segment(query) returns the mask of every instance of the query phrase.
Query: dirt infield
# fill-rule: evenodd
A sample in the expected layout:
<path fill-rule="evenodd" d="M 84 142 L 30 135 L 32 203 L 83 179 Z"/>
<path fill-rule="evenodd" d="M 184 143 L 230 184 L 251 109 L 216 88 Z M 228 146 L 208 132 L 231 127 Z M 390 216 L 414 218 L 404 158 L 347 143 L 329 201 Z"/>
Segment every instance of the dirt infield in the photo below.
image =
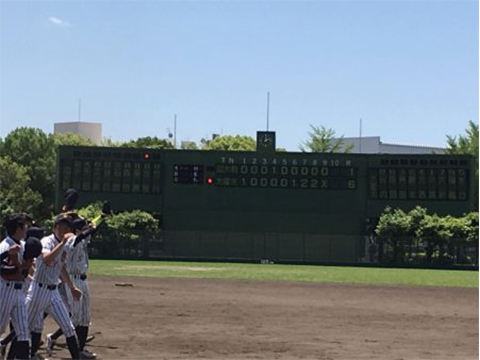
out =
<path fill-rule="evenodd" d="M 88 348 L 102 359 L 397 359 L 479 359 L 478 289 L 452 288 L 375 287 L 334 284 L 175 279 L 123 278 L 100 277 L 90 280 L 93 302 L 91 332 L 96 336 Z M 68 358 L 68 351 L 61 345 L 52 358 Z M 132 287 L 118 287 L 114 283 L 132 283 Z M 47 331 L 53 328 L 51 319 L 47 324 Z"/>

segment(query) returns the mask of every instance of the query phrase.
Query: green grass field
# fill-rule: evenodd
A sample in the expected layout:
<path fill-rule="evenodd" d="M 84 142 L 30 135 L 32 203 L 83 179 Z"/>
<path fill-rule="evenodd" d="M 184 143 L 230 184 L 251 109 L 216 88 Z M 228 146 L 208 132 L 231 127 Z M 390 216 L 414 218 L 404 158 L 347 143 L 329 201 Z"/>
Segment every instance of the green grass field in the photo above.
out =
<path fill-rule="evenodd" d="M 398 269 L 367 268 L 357 267 L 319 266 L 263 264 L 213 263 L 149 261 L 107 260 L 91 260 L 90 274 L 95 276 L 133 276 L 167 278 L 192 278 L 215 279 L 267 281 L 327 282 L 360 284 L 365 285 L 395 285 L 418 286 L 460 287 L 479 288 L 479 273 L 475 271 Z"/>

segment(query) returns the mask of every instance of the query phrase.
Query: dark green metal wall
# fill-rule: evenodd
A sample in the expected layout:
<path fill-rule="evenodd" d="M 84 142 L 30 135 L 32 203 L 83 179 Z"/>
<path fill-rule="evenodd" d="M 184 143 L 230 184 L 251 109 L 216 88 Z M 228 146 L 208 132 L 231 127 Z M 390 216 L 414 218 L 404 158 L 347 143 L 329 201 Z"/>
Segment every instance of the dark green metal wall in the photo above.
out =
<path fill-rule="evenodd" d="M 160 213 L 163 220 L 163 255 L 171 257 L 230 259 L 259 259 L 318 262 L 359 262 L 364 255 L 365 222 L 367 217 L 378 217 L 387 205 L 408 210 L 418 204 L 440 214 L 460 215 L 473 210 L 474 203 L 473 158 L 465 156 L 427 155 L 384 155 L 338 154 L 231 152 L 204 151 L 60 147 L 58 161 L 57 207 L 60 207 L 64 189 L 75 185 L 81 194 L 81 205 L 94 201 L 108 199 L 116 209 L 143 209 Z M 110 172 L 106 175 L 100 169 L 111 169 L 104 162 L 116 163 L 117 176 L 114 180 Z M 444 179 L 448 198 L 441 199 Z M 96 168 L 96 175 L 87 175 L 92 168 Z M 432 174 L 430 178 L 425 174 L 429 169 Z M 408 179 L 403 175 L 412 174 Z"/>

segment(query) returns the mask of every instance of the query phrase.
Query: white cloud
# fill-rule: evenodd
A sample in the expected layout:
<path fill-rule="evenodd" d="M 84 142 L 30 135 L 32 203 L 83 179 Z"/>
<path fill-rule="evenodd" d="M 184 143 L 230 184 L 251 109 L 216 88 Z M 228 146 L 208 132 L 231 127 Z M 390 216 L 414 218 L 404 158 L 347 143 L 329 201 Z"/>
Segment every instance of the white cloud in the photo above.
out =
<path fill-rule="evenodd" d="M 70 23 L 64 20 L 55 17 L 51 17 L 50 16 L 49 21 L 55 25 L 65 27 L 69 27 L 71 26 Z"/>

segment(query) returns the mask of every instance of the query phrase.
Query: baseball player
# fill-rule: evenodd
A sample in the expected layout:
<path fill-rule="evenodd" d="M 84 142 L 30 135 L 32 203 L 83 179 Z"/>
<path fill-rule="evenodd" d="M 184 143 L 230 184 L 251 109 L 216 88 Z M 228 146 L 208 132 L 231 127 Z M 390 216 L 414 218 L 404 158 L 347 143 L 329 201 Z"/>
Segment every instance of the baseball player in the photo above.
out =
<path fill-rule="evenodd" d="M 76 236 L 69 239 L 68 242 L 70 249 L 68 253 L 66 265 L 70 276 L 75 285 L 82 293 L 82 297 L 79 302 L 75 300 L 70 292 L 66 292 L 68 304 L 72 317 L 72 321 L 75 327 L 79 344 L 80 356 L 84 359 L 96 359 L 96 354 L 92 353 L 85 349 L 86 340 L 87 340 L 90 321 L 90 293 L 87 281 L 88 259 L 88 255 L 87 246 L 92 235 L 96 232 L 96 228 L 88 225 L 85 219 L 78 218 L 73 221 L 73 226 Z M 56 341 L 62 332 L 58 331 L 53 334 L 48 334 L 46 340 L 46 347 L 47 353 L 51 356 Z"/>
<path fill-rule="evenodd" d="M 25 238 L 27 229 L 25 217 L 19 214 L 15 214 L 8 217 L 4 224 L 7 232 L 7 236 L 0 244 L 0 257 L 2 257 L 2 263 L 6 261 L 6 268 L 1 270 L 0 287 L 0 335 L 4 332 L 10 318 L 18 339 L 16 349 L 16 356 L 21 359 L 28 359 L 29 345 L 30 337 L 27 318 L 27 311 L 25 303 L 25 295 L 24 291 L 25 283 L 22 277 L 21 272 L 31 266 L 32 262 L 27 261 L 23 261 L 25 249 L 25 243 L 20 240 Z"/>
<path fill-rule="evenodd" d="M 28 317 L 28 324 L 31 331 L 31 356 L 35 357 L 39 346 L 44 324 L 44 320 L 43 313 L 45 312 L 52 316 L 66 336 L 67 346 L 73 359 L 78 359 L 79 355 L 78 344 L 75 335 L 75 330 L 68 313 L 58 291 L 58 285 L 60 276 L 68 286 L 75 300 L 81 299 L 81 291 L 72 283 L 65 266 L 65 262 L 70 246 L 67 241 L 71 236 L 72 227 L 70 218 L 65 215 L 58 215 L 54 222 L 53 234 L 42 239 L 42 244 L 43 248 L 42 253 L 37 259 L 33 280 L 30 286 L 26 300 Z"/>
<path fill-rule="evenodd" d="M 41 254 L 42 248 L 40 240 L 34 237 L 28 237 L 25 241 L 21 241 L 24 246 L 23 256 L 18 259 L 18 254 L 13 254 L 5 253 L 0 256 L 1 260 L 0 265 L 0 273 L 2 277 L 7 280 L 16 280 L 20 279 L 25 282 L 22 290 L 23 294 L 23 303 L 25 307 L 25 316 L 26 314 L 26 307 L 25 303 L 26 287 L 29 282 L 28 278 L 33 269 L 33 263 L 35 258 Z M 22 354 L 17 352 L 19 346 L 15 330 L 13 330 L 8 336 L 12 342 L 10 350 L 6 359 L 22 358 Z M 14 329 L 11 321 L 11 329 Z"/>
<path fill-rule="evenodd" d="M 29 250 L 29 246 L 33 246 L 28 241 L 29 238 L 36 238 L 39 245 L 34 246 L 39 246 L 41 251 L 41 242 L 37 239 L 42 239 L 44 236 L 44 230 L 38 226 L 32 218 L 24 214 L 28 230 L 26 235 L 27 241 L 26 239 L 24 258 L 28 258 L 30 256 L 25 254 L 33 252 Z M 8 351 L 7 359 L 14 359 L 15 355 L 16 342 L 17 340 L 15 331 L 13 330 L 13 326 L 10 321 L 10 326 L 11 332 L 4 338 L 0 340 L 0 359 L 4 357 L 6 353 L 6 349 L 8 344 L 13 341 L 12 345 L 9 352 Z M 24 278 L 25 284 L 24 288 L 25 295 L 27 291 L 31 281 L 34 268 L 32 266 L 29 271 L 23 270 L 22 275 Z M 3 272 L 7 271 L 6 270 L 4 260 L 0 265 Z M 37 253 L 34 257 L 38 257 Z"/>

